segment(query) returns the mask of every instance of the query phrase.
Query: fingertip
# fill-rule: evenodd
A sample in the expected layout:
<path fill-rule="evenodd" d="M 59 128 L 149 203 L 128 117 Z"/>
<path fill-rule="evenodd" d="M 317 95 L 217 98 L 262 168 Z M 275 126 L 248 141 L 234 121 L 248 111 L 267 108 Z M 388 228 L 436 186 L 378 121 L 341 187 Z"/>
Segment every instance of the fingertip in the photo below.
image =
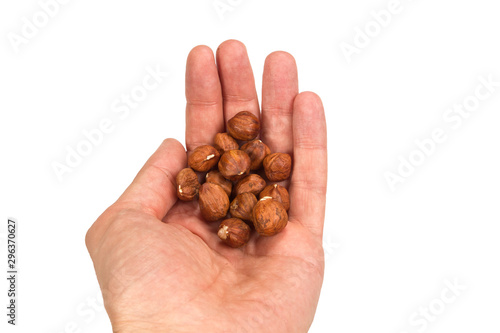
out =
<path fill-rule="evenodd" d="M 323 104 L 320 97 L 316 93 L 307 91 L 298 94 L 294 101 L 294 145 L 295 149 L 314 147 L 322 148 L 326 149 L 327 134 L 325 114 Z"/>
<path fill-rule="evenodd" d="M 220 44 L 216 52 L 217 56 L 227 54 L 231 54 L 234 56 L 242 55 L 246 55 L 247 51 L 245 44 L 240 41 L 233 39 L 228 39 Z"/>
<path fill-rule="evenodd" d="M 173 138 L 166 138 L 168 139 L 164 139 L 160 146 L 161 147 L 165 147 L 166 149 L 170 148 L 173 150 L 182 151 L 185 153 L 186 151 L 183 145 L 177 140 Z"/>
<path fill-rule="evenodd" d="M 187 165 L 187 157 L 185 147 L 177 140 L 172 138 L 168 138 L 163 141 L 155 154 L 151 158 L 152 164 L 158 163 L 164 164 L 167 158 L 171 158 L 175 163 L 171 164 L 174 171 L 179 171 Z"/>
<path fill-rule="evenodd" d="M 163 217 L 177 200 L 175 178 L 179 171 L 186 167 L 187 162 L 186 151 L 180 142 L 174 139 L 165 139 L 154 153 L 148 160 L 135 178 L 132 183 L 118 200 L 125 207 L 143 210 L 144 212 L 152 214 L 159 219 Z"/>
<path fill-rule="evenodd" d="M 211 49 L 205 45 L 200 45 L 193 48 L 189 53 L 186 64 L 186 96 L 188 100 L 192 99 L 197 100 L 207 99 L 214 100 L 220 93 L 219 80 L 215 63 L 214 55 Z"/>
<path fill-rule="evenodd" d="M 192 60 L 194 56 L 195 57 L 208 57 L 212 56 L 213 58 L 213 52 L 211 48 L 209 46 L 205 45 L 198 45 L 194 47 L 193 47 L 189 53 L 188 56 L 188 61 Z"/>
<path fill-rule="evenodd" d="M 289 53 L 285 51 L 274 51 L 267 56 L 265 60 L 265 66 L 271 66 L 278 64 L 282 66 L 287 66 L 285 67 L 290 68 L 296 66 L 296 62 L 294 57 Z"/>
<path fill-rule="evenodd" d="M 186 73 L 196 73 L 200 70 L 204 69 L 209 65 L 213 65 L 215 69 L 215 60 L 213 52 L 211 48 L 205 45 L 198 45 L 191 50 L 188 55 L 186 63 Z"/>
<path fill-rule="evenodd" d="M 316 114 L 320 115 L 324 114 L 323 109 L 323 104 L 321 98 L 315 93 L 310 91 L 306 91 L 298 94 L 294 101 L 294 108 L 299 109 L 304 113 Z"/>
<path fill-rule="evenodd" d="M 280 109 L 285 112 L 286 109 L 291 114 L 294 99 L 295 99 L 298 93 L 298 79 L 297 66 L 294 57 L 289 53 L 282 51 L 276 51 L 267 56 L 264 66 L 263 81 L 263 108 L 268 109 Z"/>

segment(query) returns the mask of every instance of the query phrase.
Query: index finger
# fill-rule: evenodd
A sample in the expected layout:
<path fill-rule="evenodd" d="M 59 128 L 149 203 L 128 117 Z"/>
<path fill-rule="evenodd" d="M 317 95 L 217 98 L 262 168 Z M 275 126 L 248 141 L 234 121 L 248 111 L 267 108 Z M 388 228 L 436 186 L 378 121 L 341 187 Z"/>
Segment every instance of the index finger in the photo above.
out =
<path fill-rule="evenodd" d="M 188 56 L 186 67 L 186 98 L 187 102 L 186 109 L 186 148 L 188 152 L 193 150 L 200 145 L 212 145 L 215 134 L 224 131 L 224 124 L 221 86 L 213 52 L 208 46 L 197 46 L 192 50 Z"/>

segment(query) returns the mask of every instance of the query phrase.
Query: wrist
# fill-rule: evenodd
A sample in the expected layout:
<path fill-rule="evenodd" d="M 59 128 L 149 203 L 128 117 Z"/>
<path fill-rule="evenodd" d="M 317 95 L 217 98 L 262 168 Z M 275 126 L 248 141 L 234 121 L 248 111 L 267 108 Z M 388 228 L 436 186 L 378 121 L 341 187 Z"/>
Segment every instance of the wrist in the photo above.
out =
<path fill-rule="evenodd" d="M 208 333 L 212 333 L 220 332 L 220 330 L 212 330 L 208 328 L 204 328 L 187 326 L 172 325 L 171 323 L 165 323 L 137 322 L 122 322 L 120 323 L 112 323 L 113 333 L 192 333 L 190 332 L 196 333 L 201 332 Z"/>
<path fill-rule="evenodd" d="M 159 325 L 149 322 L 125 321 L 125 322 L 116 323 L 112 323 L 113 333 L 138 333 L 142 332 L 147 333 L 157 333 L 173 332 L 171 333 L 178 332 L 174 329 L 169 329 L 169 325 L 163 324 L 165 325 Z"/>

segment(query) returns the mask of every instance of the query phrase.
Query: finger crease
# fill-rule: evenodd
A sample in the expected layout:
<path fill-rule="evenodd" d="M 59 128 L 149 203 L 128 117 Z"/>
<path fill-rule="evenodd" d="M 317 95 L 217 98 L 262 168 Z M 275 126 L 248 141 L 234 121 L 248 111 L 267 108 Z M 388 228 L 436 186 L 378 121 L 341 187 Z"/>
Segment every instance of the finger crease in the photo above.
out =
<path fill-rule="evenodd" d="M 272 116 L 291 116 L 293 112 L 292 109 L 291 104 L 290 106 L 286 106 L 282 107 L 278 106 L 268 106 L 265 108 L 263 108 L 263 113 Z"/>
<path fill-rule="evenodd" d="M 321 151 L 326 150 L 326 145 L 322 144 L 310 143 L 295 143 L 295 148 L 306 150 Z"/>
<path fill-rule="evenodd" d="M 187 100 L 187 105 L 190 106 L 203 106 L 208 107 L 217 106 L 221 103 L 219 101 L 215 101 L 197 100 Z"/>
<path fill-rule="evenodd" d="M 256 101 L 257 98 L 255 97 L 244 97 L 236 95 L 223 95 L 223 99 L 227 102 L 252 102 Z"/>

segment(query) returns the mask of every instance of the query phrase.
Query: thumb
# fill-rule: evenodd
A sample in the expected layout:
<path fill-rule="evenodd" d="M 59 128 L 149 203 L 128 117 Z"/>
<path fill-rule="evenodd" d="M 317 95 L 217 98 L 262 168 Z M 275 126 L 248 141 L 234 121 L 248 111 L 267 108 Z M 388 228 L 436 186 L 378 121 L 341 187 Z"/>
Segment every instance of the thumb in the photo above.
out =
<path fill-rule="evenodd" d="M 174 139 L 166 139 L 148 160 L 130 185 L 116 203 L 123 207 L 138 209 L 161 220 L 173 206 L 177 200 L 176 191 L 176 183 L 175 178 L 179 171 L 185 167 L 187 162 L 186 151 L 180 142 Z"/>

